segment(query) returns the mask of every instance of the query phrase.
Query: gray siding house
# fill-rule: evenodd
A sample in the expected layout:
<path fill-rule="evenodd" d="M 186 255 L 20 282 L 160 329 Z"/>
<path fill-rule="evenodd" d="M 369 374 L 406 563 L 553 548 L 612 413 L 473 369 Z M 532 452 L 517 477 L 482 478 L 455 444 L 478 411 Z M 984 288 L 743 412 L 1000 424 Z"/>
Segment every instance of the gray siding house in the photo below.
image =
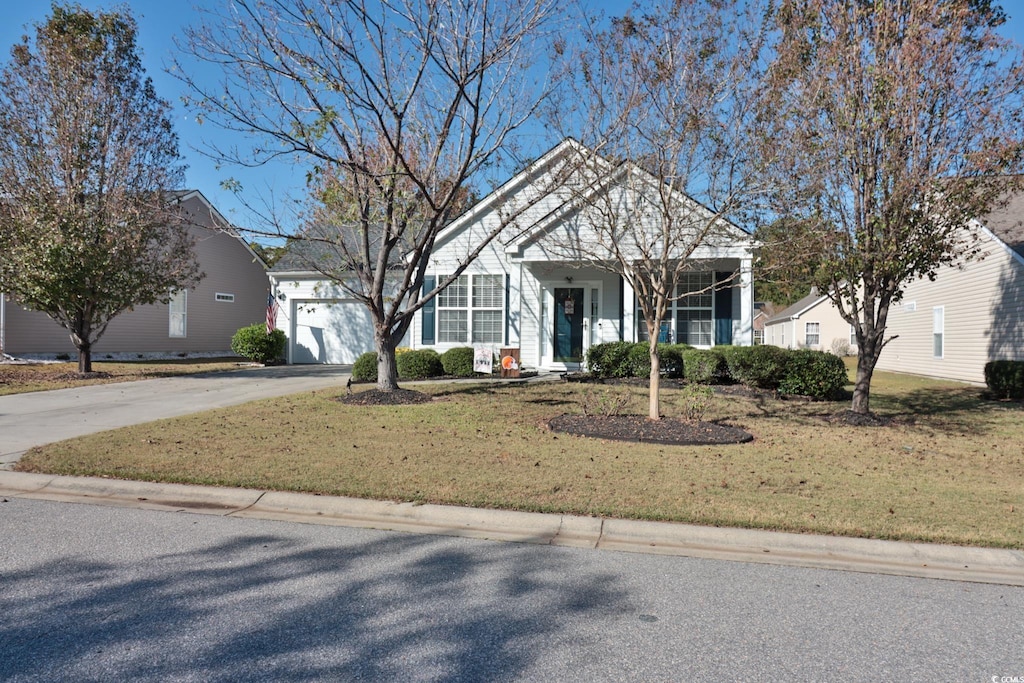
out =
<path fill-rule="evenodd" d="M 230 347 L 233 334 L 241 327 L 265 320 L 269 287 L 264 264 L 233 229 L 230 224 L 198 190 L 181 192 L 178 200 L 189 216 L 189 229 L 195 239 L 195 253 L 204 277 L 195 288 L 179 292 L 170 303 L 140 306 L 113 319 L 106 332 L 93 346 L 93 359 L 102 359 L 105 354 L 133 354 L 145 355 L 198 353 L 231 355 Z M 9 355 L 55 356 L 62 353 L 74 356 L 76 352 L 67 331 L 42 313 L 23 309 L 8 297 L 0 295 L 0 346 Z"/>

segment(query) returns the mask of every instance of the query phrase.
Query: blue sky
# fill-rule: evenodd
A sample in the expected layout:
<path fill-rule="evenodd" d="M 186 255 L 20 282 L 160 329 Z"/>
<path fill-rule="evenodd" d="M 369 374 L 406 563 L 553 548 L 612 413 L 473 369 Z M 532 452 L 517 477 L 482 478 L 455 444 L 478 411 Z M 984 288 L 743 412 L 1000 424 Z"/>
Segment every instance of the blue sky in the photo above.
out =
<path fill-rule="evenodd" d="M 220 187 L 221 182 L 230 178 L 237 179 L 243 186 L 243 194 L 249 202 L 258 203 L 261 196 L 279 198 L 302 191 L 304 172 L 283 163 L 257 169 L 219 168 L 196 150 L 203 142 L 225 134 L 210 125 L 198 125 L 194 117 L 182 106 L 180 97 L 185 93 L 182 84 L 164 72 L 175 52 L 174 38 L 182 36 L 183 30 L 197 15 L 187 9 L 197 4 L 186 0 L 129 0 L 124 3 L 130 8 L 139 25 L 139 41 L 147 74 L 152 77 L 158 94 L 171 101 L 175 108 L 174 124 L 181 141 L 181 150 L 188 164 L 187 183 L 189 187 L 201 190 L 220 211 L 242 228 L 255 224 L 236 196 Z M 50 13 L 50 0 L 8 0 L 0 4 L 0 53 L 5 63 L 9 55 L 9 49 L 29 30 L 28 25 L 42 20 Z M 1018 43 L 1024 43 L 1024 9 L 1019 10 L 1016 0 L 1004 0 L 1003 4 L 1011 18 L 1001 31 Z M 90 9 L 109 9 L 119 3 L 79 0 L 79 4 Z M 596 4 L 604 5 L 610 14 L 622 10 L 627 3 L 614 0 L 605 0 Z M 217 79 L 216 72 L 200 73 L 203 78 Z M 207 0 L 202 4 L 214 6 L 217 0 Z"/>

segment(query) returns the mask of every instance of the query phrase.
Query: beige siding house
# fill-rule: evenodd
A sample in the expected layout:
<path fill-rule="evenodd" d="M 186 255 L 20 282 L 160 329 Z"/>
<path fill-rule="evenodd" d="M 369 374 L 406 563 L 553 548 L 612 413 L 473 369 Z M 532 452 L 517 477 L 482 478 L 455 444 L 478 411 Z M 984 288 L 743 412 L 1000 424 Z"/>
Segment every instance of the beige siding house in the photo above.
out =
<path fill-rule="evenodd" d="M 856 354 L 856 342 L 851 333 L 851 325 L 840 316 L 838 311 L 824 294 L 819 294 L 813 287 L 811 293 L 799 301 L 766 320 L 764 324 L 763 343 L 784 348 L 806 348 L 822 351 L 828 351 L 841 355 Z"/>
<path fill-rule="evenodd" d="M 1008 206 L 968 226 L 978 238 L 981 256 L 961 264 L 940 268 L 934 281 L 924 278 L 907 283 L 903 300 L 890 310 L 887 333 L 893 338 L 882 352 L 877 367 L 881 369 L 977 383 L 984 383 L 984 365 L 990 360 L 1024 360 L 1024 194 L 1015 196 Z"/>
<path fill-rule="evenodd" d="M 198 353 L 230 355 L 231 337 L 240 327 L 265 320 L 269 287 L 264 264 L 232 229 L 227 220 L 197 191 L 183 192 L 179 200 L 190 217 L 190 230 L 195 238 L 195 251 L 204 277 L 194 289 L 180 292 L 171 303 L 140 306 L 113 319 L 104 335 L 93 345 L 93 358 L 99 360 L 106 354 L 135 355 L 180 354 Z M 5 296 L 0 303 L 0 344 L 6 354 L 13 355 L 53 356 L 65 353 L 73 357 L 76 353 L 67 331 L 42 313 L 25 310 Z"/>

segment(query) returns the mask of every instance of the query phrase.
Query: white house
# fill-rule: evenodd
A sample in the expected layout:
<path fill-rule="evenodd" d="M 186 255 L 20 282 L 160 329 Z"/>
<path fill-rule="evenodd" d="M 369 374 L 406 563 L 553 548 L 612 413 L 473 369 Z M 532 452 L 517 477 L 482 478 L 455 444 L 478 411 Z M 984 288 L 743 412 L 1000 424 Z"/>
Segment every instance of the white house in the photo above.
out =
<path fill-rule="evenodd" d="M 580 144 L 568 139 L 468 210 L 439 234 L 424 277 L 424 291 L 430 291 L 511 211 L 522 211 L 520 218 L 487 246 L 456 281 L 417 313 L 403 346 L 444 350 L 459 346 L 519 348 L 522 365 L 547 370 L 577 369 L 583 363 L 587 349 L 597 343 L 620 340 L 637 341 L 646 335 L 632 288 L 618 275 L 572 257 L 573 244 L 593 245 L 599 241 L 580 203 L 580 192 L 567 190 L 564 179 L 553 183 L 569 157 L 580 154 Z M 693 265 L 679 288 L 695 293 L 672 304 L 661 338 L 706 347 L 718 344 L 750 344 L 752 332 L 751 235 L 733 225 L 721 222 L 713 243 L 702 244 L 688 256 Z M 271 284 L 281 303 L 278 324 L 289 335 L 289 362 L 351 363 L 361 352 L 374 349 L 369 314 L 358 302 L 346 298 L 340 287 L 326 283 L 318 273 L 279 264 L 271 272 Z M 623 206 L 636 206 L 635 184 L 618 188 Z M 708 212 L 688 198 L 677 193 L 681 211 Z M 613 169 L 605 180 L 615 184 L 623 166 Z M 629 173 L 643 173 L 631 165 Z"/>

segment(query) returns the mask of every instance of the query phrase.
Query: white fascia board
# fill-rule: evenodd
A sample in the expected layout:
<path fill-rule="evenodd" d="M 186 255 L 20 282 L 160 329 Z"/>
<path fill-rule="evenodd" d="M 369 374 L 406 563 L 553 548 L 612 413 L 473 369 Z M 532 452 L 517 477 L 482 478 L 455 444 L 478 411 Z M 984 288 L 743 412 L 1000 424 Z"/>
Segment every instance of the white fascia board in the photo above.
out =
<path fill-rule="evenodd" d="M 983 234 L 990 238 L 1011 256 L 1020 266 L 1024 267 L 1024 257 L 1013 249 L 982 223 L 976 219 L 971 219 L 968 224 L 971 228 L 979 231 Z"/>
<path fill-rule="evenodd" d="M 450 235 L 463 229 L 508 196 L 512 189 L 528 181 L 530 177 L 562 155 L 570 148 L 581 148 L 580 143 L 571 138 L 567 138 L 546 153 L 479 201 L 449 224 L 438 232 L 435 244 L 445 241 Z"/>

